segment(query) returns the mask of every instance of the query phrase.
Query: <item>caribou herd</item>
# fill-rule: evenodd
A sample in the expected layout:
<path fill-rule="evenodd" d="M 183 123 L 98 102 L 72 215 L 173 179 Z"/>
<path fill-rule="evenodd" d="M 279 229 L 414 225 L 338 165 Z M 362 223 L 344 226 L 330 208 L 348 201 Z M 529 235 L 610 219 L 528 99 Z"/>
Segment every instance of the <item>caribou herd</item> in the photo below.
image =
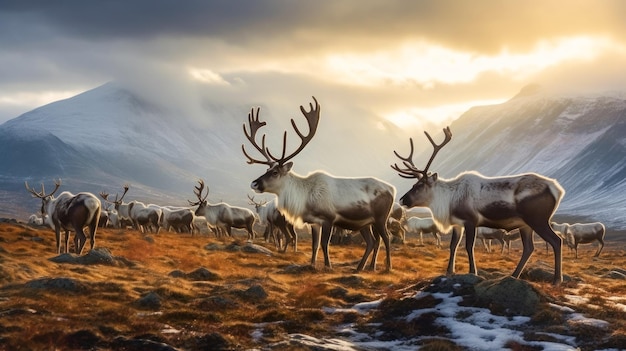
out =
<path fill-rule="evenodd" d="M 449 257 L 446 274 L 454 274 L 457 249 L 464 233 L 470 273 L 477 274 L 474 252 L 475 238 L 480 239 L 489 253 L 494 240 L 510 250 L 512 241 L 520 239 L 522 246 L 521 258 L 511 276 L 519 277 L 533 252 L 535 232 L 554 253 L 554 285 L 562 282 L 562 247 L 564 242 L 578 256 L 578 245 L 598 241 L 599 246 L 594 256 L 599 256 L 604 246 L 605 226 L 601 223 L 569 224 L 552 222 L 552 218 L 566 192 L 557 181 L 536 173 L 528 173 L 496 177 L 488 177 L 474 171 L 464 172 L 449 180 L 428 171 L 438 152 L 453 139 L 449 126 L 443 129 L 444 140 L 438 144 L 425 132 L 434 150 L 424 168 L 420 169 L 413 161 L 414 143 L 411 137 L 409 154 L 405 157 L 392 151 L 401 162 L 390 165 L 402 178 L 415 179 L 415 184 L 397 201 L 395 186 L 374 177 L 339 177 L 323 171 L 316 171 L 304 176 L 293 172 L 293 160 L 315 136 L 320 119 L 320 105 L 315 97 L 307 109 L 299 106 L 309 128 L 304 133 L 291 118 L 292 129 L 300 139 L 300 145 L 287 155 L 287 131 L 284 131 L 282 150 L 278 153 L 270 151 L 265 142 L 266 134 L 256 137 L 260 130 L 268 124 L 260 118 L 260 108 L 252 109 L 243 128 L 244 135 L 258 156 L 252 156 L 245 145 L 240 146 L 248 164 L 266 165 L 267 169 L 257 178 L 251 181 L 250 187 L 254 192 L 270 194 L 272 200 L 255 201 L 253 196 L 248 195 L 249 203 L 255 210 L 222 203 L 208 203 L 209 188 L 201 178 L 192 189 L 195 199 L 187 201 L 189 206 L 161 206 L 137 201 L 123 202 L 131 186 L 124 184 L 122 193 L 113 198 L 105 191 L 100 191 L 101 200 L 89 192 L 75 194 L 65 191 L 54 197 L 61 184 L 60 180 L 54 180 L 55 189 L 47 194 L 42 182 L 41 191 L 34 190 L 25 182 L 27 191 L 41 200 L 41 215 L 32 215 L 28 222 L 34 225 L 47 225 L 55 230 L 58 254 L 62 251 L 61 231 L 64 230 L 64 252 L 69 253 L 69 232 L 73 230 L 75 253 L 80 255 L 86 242 L 84 227 L 88 227 L 91 249 L 94 248 L 98 225 L 125 229 L 128 225 L 144 233 L 158 234 L 162 230 L 194 234 L 199 232 L 201 227 L 210 228 L 215 236 L 232 236 L 232 227 L 246 230 L 248 242 L 256 239 L 254 224 L 267 226 L 263 239 L 274 242 L 278 251 L 285 252 L 290 245 L 297 251 L 297 228 L 310 229 L 312 240 L 311 265 L 315 266 L 318 249 L 322 247 L 325 267 L 331 268 L 329 245 L 333 232 L 345 230 L 359 232 L 365 244 L 365 251 L 355 270 L 362 271 L 370 258 L 369 270 L 375 270 L 380 241 L 384 242 L 386 270 L 391 270 L 391 238 L 397 235 L 403 243 L 407 234 L 417 235 L 422 246 L 424 234 L 432 234 L 437 248 L 442 246 L 441 235 L 450 234 Z M 430 216 L 408 216 L 409 208 L 428 208 Z"/>

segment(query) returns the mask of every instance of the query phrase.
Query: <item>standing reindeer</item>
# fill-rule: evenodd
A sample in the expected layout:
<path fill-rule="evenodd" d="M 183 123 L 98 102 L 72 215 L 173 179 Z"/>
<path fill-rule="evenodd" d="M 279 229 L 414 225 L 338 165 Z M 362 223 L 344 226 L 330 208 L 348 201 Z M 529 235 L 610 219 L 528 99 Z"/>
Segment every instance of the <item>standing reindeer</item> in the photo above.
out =
<path fill-rule="evenodd" d="M 61 185 L 61 180 L 54 181 L 55 189 L 50 193 L 46 195 L 43 183 L 40 193 L 29 187 L 27 182 L 25 182 L 25 187 L 33 196 L 41 199 L 42 203 L 41 210 L 42 214 L 42 218 L 48 218 L 46 222 L 55 232 L 57 247 L 57 253 L 61 254 L 61 241 L 60 232 L 62 228 L 65 232 L 65 253 L 69 253 L 69 233 L 71 229 L 76 233 L 74 238 L 75 252 L 80 255 L 86 242 L 86 237 L 83 228 L 88 225 L 89 229 L 91 250 L 95 244 L 95 237 L 98 225 L 101 210 L 101 206 L 100 202 L 96 196 L 90 193 L 82 192 L 75 195 L 67 191 L 60 193 L 56 199 L 53 195 Z"/>
<path fill-rule="evenodd" d="M 261 202 L 256 202 L 253 197 L 248 196 L 249 203 L 254 206 L 259 217 L 260 223 L 266 225 L 266 231 L 265 240 L 268 241 L 270 236 L 273 238 L 277 248 L 282 252 L 286 251 L 290 243 L 293 243 L 294 252 L 297 252 L 297 234 L 293 224 L 287 221 L 284 215 L 277 210 L 275 199 L 269 202 L 265 201 Z M 281 232 L 278 238 L 275 234 L 275 229 L 277 229 Z M 284 245 L 281 244 L 282 238 L 285 238 Z"/>
<path fill-rule="evenodd" d="M 217 237 L 222 229 L 228 236 L 232 236 L 232 227 L 246 229 L 248 233 L 248 240 L 253 242 L 255 235 L 253 228 L 255 220 L 254 214 L 250 209 L 239 207 L 229 205 L 225 203 L 210 204 L 206 199 L 209 193 L 209 188 L 206 186 L 206 193 L 203 197 L 205 186 L 204 180 L 200 179 L 194 191 L 198 201 L 194 202 L 188 200 L 190 206 L 198 206 L 195 212 L 195 216 L 201 216 L 205 217 L 207 222 L 212 226 Z"/>
<path fill-rule="evenodd" d="M 115 221 L 117 225 L 121 228 L 125 227 L 122 223 L 132 222 L 129 212 L 129 203 L 123 203 L 123 199 L 129 189 L 129 185 L 127 184 L 123 185 L 124 192 L 119 199 L 117 193 L 114 200 L 109 200 L 109 194 L 103 191 L 98 194 L 108 203 L 113 204 L 114 208 L 117 213 L 117 217 Z"/>
<path fill-rule="evenodd" d="M 451 140 L 452 134 L 448 126 L 444 128 L 445 140 L 438 146 L 426 131 L 425 134 L 433 146 L 434 150 L 425 168 L 421 170 L 415 166 L 412 159 L 414 150 L 412 137 L 410 141 L 410 153 L 408 157 L 402 157 L 394 151 L 395 155 L 401 160 L 404 168 L 395 164 L 391 167 L 398 172 L 401 177 L 418 179 L 416 183 L 401 199 L 401 204 L 411 207 L 416 206 L 424 206 L 429 207 L 435 219 L 444 232 L 453 227 L 447 274 L 453 274 L 457 249 L 464 229 L 467 234 L 466 245 L 469 261 L 469 271 L 472 275 L 477 273 L 474 257 L 474 246 L 477 226 L 483 226 L 508 230 L 519 228 L 523 247 L 522 256 L 512 276 L 518 278 L 534 250 L 533 230 L 541 236 L 554 249 L 555 265 L 553 284 L 562 283 L 562 240 L 553 230 L 550 225 L 550 220 L 557 208 L 565 192 L 557 181 L 532 173 L 500 177 L 486 177 L 476 172 L 465 172 L 452 179 L 440 179 L 437 173 L 428 173 L 428 169 L 439 150 Z"/>
<path fill-rule="evenodd" d="M 293 162 L 288 162 L 305 148 L 314 136 L 318 125 L 320 114 L 320 107 L 314 96 L 315 107 L 310 103 L 310 112 L 299 106 L 308 123 L 309 132 L 306 136 L 300 131 L 293 119 L 291 119 L 292 126 L 301 140 L 300 146 L 292 153 L 286 156 L 287 132 L 284 131 L 282 156 L 275 157 L 265 145 L 265 134 L 258 145 L 255 134 L 267 123 L 259 120 L 259 108 L 251 110 L 248 116 L 248 124 L 250 131 L 243 125 L 244 134 L 254 148 L 263 156 L 264 160 L 255 159 L 247 153 L 244 144 L 242 150 L 249 164 L 263 164 L 269 167 L 265 173 L 251 183 L 251 188 L 258 193 L 268 192 L 277 195 L 277 207 L 290 223 L 312 223 L 312 254 L 311 265 L 315 265 L 318 250 L 321 242 L 326 267 L 331 268 L 328 250 L 332 226 L 353 230 L 360 230 L 366 243 L 366 250 L 356 270 L 362 270 L 369 256 L 373 252 L 370 268 L 374 270 L 381 237 L 385 243 L 387 270 L 391 270 L 390 240 L 386 225 L 395 199 L 395 188 L 391 185 L 375 178 L 339 178 L 318 170 L 304 177 L 292 172 Z"/>
<path fill-rule="evenodd" d="M 123 199 L 129 189 L 129 185 L 125 183 L 123 195 L 118 199 L 117 193 L 114 201 L 108 200 L 108 193 L 100 192 L 100 195 L 105 201 L 114 205 L 120 219 L 121 224 L 123 219 L 128 219 L 132 222 L 134 229 L 138 230 L 145 234 L 148 230 L 157 234 L 159 233 L 161 220 L 163 213 L 160 207 L 153 207 L 150 205 L 145 205 L 144 203 L 134 200 L 128 203 L 124 203 Z"/>

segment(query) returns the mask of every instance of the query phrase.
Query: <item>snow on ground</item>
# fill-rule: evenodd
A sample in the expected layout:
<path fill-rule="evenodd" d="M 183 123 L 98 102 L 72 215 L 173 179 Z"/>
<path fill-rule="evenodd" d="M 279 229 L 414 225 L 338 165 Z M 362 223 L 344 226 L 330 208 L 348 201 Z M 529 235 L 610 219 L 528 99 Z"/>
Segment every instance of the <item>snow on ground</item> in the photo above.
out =
<path fill-rule="evenodd" d="M 454 343 L 470 350 L 497 350 L 508 349 L 505 345 L 509 342 L 556 351 L 563 350 L 577 350 L 575 338 L 567 335 L 559 335 L 552 333 L 543 333 L 557 341 L 553 342 L 543 341 L 524 341 L 524 328 L 531 327 L 529 317 L 522 316 L 512 317 L 505 317 L 492 314 L 489 309 L 482 308 L 461 306 L 462 298 L 451 293 L 432 293 L 433 297 L 442 301 L 434 307 L 414 311 L 403 318 L 408 322 L 422 314 L 435 312 L 438 316 L 434 322 L 450 331 L 449 335 L 439 335 L 438 338 L 447 338 Z M 289 334 L 289 342 L 321 350 L 352 351 L 373 349 L 378 350 L 415 350 L 423 337 L 416 334 L 413 339 L 393 340 L 381 340 L 381 335 L 373 335 L 359 332 L 354 324 L 341 325 L 336 331 L 339 337 L 322 339 L 302 334 Z M 567 314 L 569 323 L 582 323 L 602 328 L 608 326 L 606 321 L 588 318 L 569 307 L 553 304 L 549 304 L 554 308 Z M 376 309 L 380 304 L 381 300 L 371 302 L 361 303 L 347 309 L 338 309 L 326 308 L 325 313 L 336 313 L 357 312 L 361 314 L 366 314 Z M 421 298 L 431 293 L 421 291 L 411 298 Z"/>

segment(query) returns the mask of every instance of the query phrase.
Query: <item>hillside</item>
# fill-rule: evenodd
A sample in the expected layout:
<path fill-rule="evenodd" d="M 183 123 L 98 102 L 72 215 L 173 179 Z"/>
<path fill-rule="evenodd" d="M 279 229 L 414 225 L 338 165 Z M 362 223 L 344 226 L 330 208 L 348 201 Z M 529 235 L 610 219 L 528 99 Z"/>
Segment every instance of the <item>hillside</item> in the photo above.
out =
<path fill-rule="evenodd" d="M 552 273 L 551 256 L 539 244 L 521 280 L 506 278 L 513 270 L 521 254 L 521 244 L 515 241 L 510 254 L 487 253 L 477 244 L 476 253 L 480 277 L 467 276 L 467 255 L 459 252 L 456 276 L 443 278 L 449 250 L 435 248 L 431 239 L 418 246 L 416 237 L 409 237 L 406 245 L 393 244 L 393 269 L 389 274 L 382 271 L 384 264 L 379 262 L 379 271 L 355 274 L 354 269 L 365 247 L 357 243 L 331 246 L 332 270 L 310 267 L 310 238 L 302 234 L 299 252 L 275 253 L 272 244 L 255 241 L 254 245 L 244 242 L 245 234 L 236 232 L 235 238 L 218 239 L 212 236 L 168 233 L 144 236 L 131 229 L 100 229 L 97 236 L 96 249 L 79 257 L 73 254 L 56 255 L 53 233 L 50 229 L 0 222 L 0 350 L 175 350 L 394 350 L 449 350 L 486 349 L 541 350 L 590 350 L 626 348 L 626 295 L 625 284 L 626 248 L 623 242 L 608 244 L 600 258 L 591 259 L 595 248 L 584 244 L 576 261 L 570 251 L 564 254 L 565 284 L 555 288 L 543 280 Z M 509 289 L 492 297 L 488 292 L 498 288 Z"/>

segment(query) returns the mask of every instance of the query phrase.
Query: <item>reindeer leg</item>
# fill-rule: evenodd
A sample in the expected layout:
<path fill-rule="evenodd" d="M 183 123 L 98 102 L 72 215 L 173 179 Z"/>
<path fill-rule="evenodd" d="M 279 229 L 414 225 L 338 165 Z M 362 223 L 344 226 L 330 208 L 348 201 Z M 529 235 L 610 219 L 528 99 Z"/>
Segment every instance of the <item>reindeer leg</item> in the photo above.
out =
<path fill-rule="evenodd" d="M 297 252 L 297 233 L 296 233 L 294 228 L 293 225 L 289 224 L 287 224 L 287 226 L 288 232 L 291 237 L 293 243 L 294 251 L 295 252 Z"/>
<path fill-rule="evenodd" d="M 311 231 L 312 237 L 312 251 L 311 266 L 315 268 L 316 259 L 318 252 L 321 240 L 320 230 L 321 230 L 320 226 L 318 225 L 312 225 Z"/>
<path fill-rule="evenodd" d="M 98 220 L 94 221 L 91 221 L 93 222 L 89 225 L 90 237 L 90 250 L 93 250 L 95 245 L 95 241 L 96 233 L 98 225 Z"/>
<path fill-rule="evenodd" d="M 74 241 L 76 253 L 77 255 L 81 255 L 83 249 L 86 242 L 86 237 L 84 232 L 82 228 L 78 229 L 80 230 L 76 230 L 75 238 Z"/>
<path fill-rule="evenodd" d="M 332 231 L 332 226 L 329 224 L 323 224 L 322 227 L 321 243 L 324 256 L 325 267 L 330 268 L 328 269 L 332 268 L 329 256 L 329 245 L 331 237 Z"/>
<path fill-rule="evenodd" d="M 361 227 L 360 232 L 366 244 L 366 248 L 362 258 L 357 267 L 356 270 L 358 272 L 362 271 L 366 263 L 366 262 L 374 247 L 374 236 L 371 230 L 371 226 L 366 227 L 362 228 Z"/>
<path fill-rule="evenodd" d="M 61 252 L 61 235 L 59 226 L 55 225 L 55 233 L 57 248 L 57 254 L 60 254 Z M 67 248 L 67 243 L 66 246 Z"/>
<path fill-rule="evenodd" d="M 461 228 L 454 227 L 452 231 L 451 241 L 450 246 L 450 253 L 448 265 L 446 274 L 451 275 L 455 273 L 455 266 L 456 252 L 458 248 L 459 243 L 463 233 Z"/>
<path fill-rule="evenodd" d="M 501 238 L 496 239 L 500 242 L 502 247 L 501 248 L 501 255 L 503 254 L 504 250 L 505 243 L 503 239 Z"/>
<path fill-rule="evenodd" d="M 374 241 L 373 245 L 372 260 L 371 258 L 370 270 L 375 271 L 377 258 L 380 247 L 380 243 L 381 235 L 379 231 L 371 226 L 370 227 L 370 232 L 372 233 Z"/>
<path fill-rule="evenodd" d="M 466 243 L 466 250 L 468 255 L 469 263 L 469 273 L 475 275 L 477 274 L 477 270 L 474 257 L 474 250 L 476 234 L 476 228 L 474 224 L 470 223 L 465 223 Z"/>
<path fill-rule="evenodd" d="M 521 227 L 519 229 L 520 233 L 520 237 L 523 247 L 522 257 L 520 259 L 516 268 L 512 274 L 513 278 L 519 278 L 519 277 L 527 262 L 534 250 L 534 242 L 532 236 L 534 231 L 529 227 Z"/>
<path fill-rule="evenodd" d="M 386 226 L 387 225 L 381 225 L 377 223 L 374 224 L 374 228 L 379 234 L 377 238 L 376 249 L 376 255 L 380 244 L 380 239 L 381 237 L 385 245 L 386 255 L 385 261 L 386 265 L 386 271 L 389 272 L 392 270 L 391 255 L 391 245 L 390 238 L 391 236 Z"/>
<path fill-rule="evenodd" d="M 595 254 L 594 257 L 599 257 L 600 254 L 604 246 L 604 241 L 602 237 L 598 238 L 599 246 L 599 248 Z"/>
<path fill-rule="evenodd" d="M 64 236 L 65 246 L 65 253 L 69 253 L 69 248 L 70 232 L 69 230 L 65 230 Z"/>

